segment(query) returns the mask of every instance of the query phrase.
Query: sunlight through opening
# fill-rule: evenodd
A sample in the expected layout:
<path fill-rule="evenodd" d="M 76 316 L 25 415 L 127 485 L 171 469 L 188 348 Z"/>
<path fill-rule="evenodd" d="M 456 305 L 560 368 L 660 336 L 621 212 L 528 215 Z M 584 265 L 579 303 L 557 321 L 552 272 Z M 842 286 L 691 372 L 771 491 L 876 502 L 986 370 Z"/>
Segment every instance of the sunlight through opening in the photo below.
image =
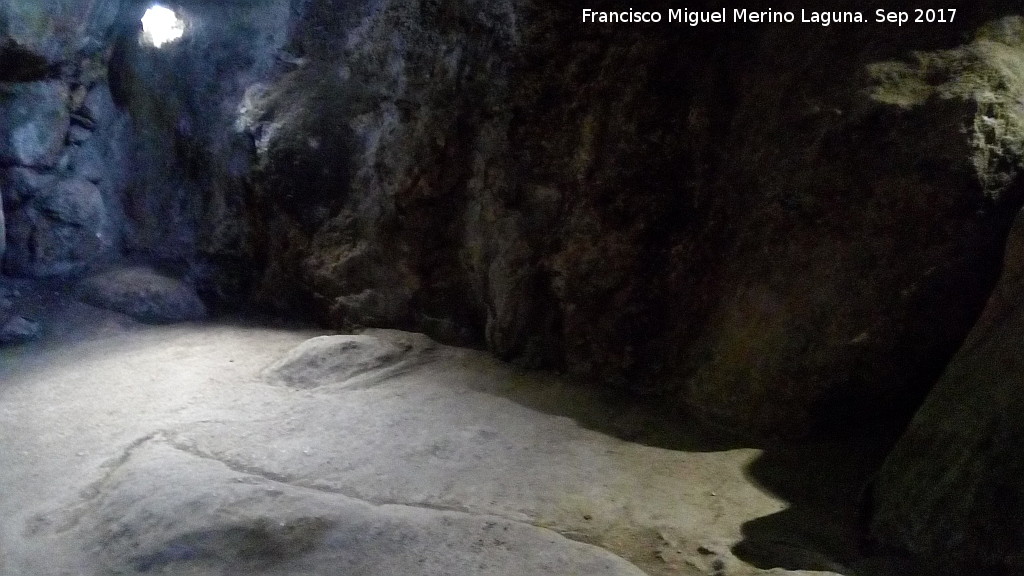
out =
<path fill-rule="evenodd" d="M 143 40 L 150 45 L 159 48 L 182 37 L 185 30 L 185 23 L 172 9 L 159 5 L 154 5 L 148 9 L 142 18 L 143 32 Z"/>

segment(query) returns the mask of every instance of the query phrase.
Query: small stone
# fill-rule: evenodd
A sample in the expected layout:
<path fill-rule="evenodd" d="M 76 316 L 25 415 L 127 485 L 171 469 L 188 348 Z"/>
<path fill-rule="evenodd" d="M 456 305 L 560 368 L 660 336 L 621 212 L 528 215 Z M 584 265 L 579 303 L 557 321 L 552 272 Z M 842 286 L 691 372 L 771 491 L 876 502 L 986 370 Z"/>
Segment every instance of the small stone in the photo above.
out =
<path fill-rule="evenodd" d="M 72 125 L 68 133 L 68 141 L 70 144 L 77 145 L 82 144 L 92 137 L 92 133 L 88 128 L 77 125 Z"/>
<path fill-rule="evenodd" d="M 21 344 L 37 340 L 42 336 L 42 328 L 39 323 L 20 316 L 14 316 L 3 324 L 0 328 L 0 344 L 7 345 L 12 345 Z"/>
<path fill-rule="evenodd" d="M 111 120 L 116 112 L 116 107 L 108 85 L 104 82 L 97 85 L 90 90 L 81 107 L 80 114 L 89 120 L 94 124 L 104 125 Z"/>

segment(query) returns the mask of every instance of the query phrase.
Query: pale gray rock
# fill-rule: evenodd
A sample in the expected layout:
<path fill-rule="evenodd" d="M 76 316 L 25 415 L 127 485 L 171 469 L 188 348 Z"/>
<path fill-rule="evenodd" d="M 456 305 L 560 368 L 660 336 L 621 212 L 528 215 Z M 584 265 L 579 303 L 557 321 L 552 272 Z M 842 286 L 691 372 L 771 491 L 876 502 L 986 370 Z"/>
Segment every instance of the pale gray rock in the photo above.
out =
<path fill-rule="evenodd" d="M 341 382 L 397 364 L 430 347 L 430 341 L 424 337 L 387 340 L 365 335 L 320 336 L 305 342 L 276 362 L 266 370 L 266 377 L 296 388 L 314 388 L 332 383 Z"/>
<path fill-rule="evenodd" d="M 9 214 L 11 218 L 8 224 L 8 242 L 4 265 L 4 270 L 13 275 L 35 277 L 61 276 L 79 272 L 86 266 L 109 251 L 113 241 L 110 224 L 102 196 L 98 188 L 88 181 L 73 179 L 59 181 L 43 190 Z"/>
<path fill-rule="evenodd" d="M 68 105 L 69 93 L 67 85 L 60 81 L 43 81 L 23 83 L 0 83 L 0 164 L 45 167 L 53 167 L 60 156 L 70 124 Z"/>
<path fill-rule="evenodd" d="M 69 151 L 69 170 L 78 177 L 98 185 L 106 179 L 107 175 L 107 170 L 102 153 L 92 142 L 85 142 L 83 145 L 71 147 Z"/>
<path fill-rule="evenodd" d="M 166 323 L 203 319 L 206 315 L 206 308 L 192 286 L 181 280 L 165 275 L 146 267 L 127 267 L 110 270 L 90 277 L 81 282 L 78 289 L 80 299 L 89 304 L 123 313 L 143 322 Z"/>
<path fill-rule="evenodd" d="M 643 572 L 625 560 L 599 548 L 570 540 L 550 530 L 498 517 L 399 505 L 383 505 L 230 469 L 227 465 L 172 445 L 158 435 L 129 451 L 74 513 L 78 520 L 72 523 L 65 512 L 36 518 L 37 536 L 66 537 L 69 532 L 91 543 L 75 574 L 152 573 L 180 575 L 234 573 L 269 575 L 303 574 L 311 576 L 347 574 L 370 576 L 480 576 L 565 576 L 582 573 L 591 576 L 643 576 Z"/>

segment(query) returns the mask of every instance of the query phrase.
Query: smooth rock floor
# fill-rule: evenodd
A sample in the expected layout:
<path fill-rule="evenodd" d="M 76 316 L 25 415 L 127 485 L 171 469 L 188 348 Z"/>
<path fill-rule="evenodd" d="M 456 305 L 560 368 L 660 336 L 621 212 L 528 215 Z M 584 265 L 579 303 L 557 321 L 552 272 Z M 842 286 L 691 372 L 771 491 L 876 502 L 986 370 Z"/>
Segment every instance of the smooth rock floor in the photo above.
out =
<path fill-rule="evenodd" d="M 261 327 L 240 322 L 142 326 L 122 316 L 56 297 L 46 304 L 48 337 L 38 343 L 0 350 L 0 572 L 5 576 L 142 574 L 207 575 L 584 575 L 588 576 L 810 574 L 757 568 L 736 557 L 730 549 L 743 539 L 743 523 L 784 511 L 788 504 L 759 486 L 746 471 L 761 452 L 753 449 L 689 450 L 658 448 L 584 427 L 577 422 L 621 419 L 619 430 L 643 425 L 642 417 L 617 412 L 557 378 L 516 369 L 480 352 L 441 346 L 420 335 L 374 330 L 357 336 L 329 336 L 310 330 Z"/>

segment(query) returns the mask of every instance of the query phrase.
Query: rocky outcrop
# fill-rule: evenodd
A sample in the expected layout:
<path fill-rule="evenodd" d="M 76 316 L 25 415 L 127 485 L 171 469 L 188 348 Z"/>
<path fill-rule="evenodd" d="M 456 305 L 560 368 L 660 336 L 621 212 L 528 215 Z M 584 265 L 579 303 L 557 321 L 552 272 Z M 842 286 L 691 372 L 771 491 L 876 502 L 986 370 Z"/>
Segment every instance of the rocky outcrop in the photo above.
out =
<path fill-rule="evenodd" d="M 102 193 L 93 183 L 78 179 L 56 180 L 16 206 L 12 213 L 8 234 L 10 245 L 6 253 L 5 270 L 16 275 L 42 277 L 72 274 L 79 271 L 111 249 L 113 236 L 112 227 Z"/>
<path fill-rule="evenodd" d="M 830 44 L 809 27 L 766 27 L 749 36 L 682 34 L 674 28 L 578 27 L 575 8 L 541 9 L 527 3 L 486 2 L 455 8 L 401 1 L 357 4 L 318 0 L 309 5 L 292 42 L 290 63 L 277 78 L 251 87 L 237 109 L 256 152 L 250 213 L 252 252 L 263 265 L 253 293 L 263 303 L 304 308 L 309 302 L 334 325 L 394 326 L 427 332 L 449 342 L 483 343 L 500 356 L 559 368 L 607 386 L 658 395 L 678 407 L 725 426 L 761 435 L 797 435 L 825 422 L 855 422 L 909 413 L 967 333 L 994 282 L 1003 237 L 1019 201 L 1017 178 L 1021 162 L 1015 63 L 1021 49 L 1015 19 L 988 27 L 977 42 L 951 52 L 912 56 L 911 49 L 959 42 L 952 28 L 920 38 L 878 41 L 885 29 L 866 27 L 837 30 Z M 839 70 L 815 65 L 836 60 Z"/>
<path fill-rule="evenodd" d="M 269 381 L 300 389 L 307 389 L 344 381 L 368 374 L 374 374 L 387 367 L 393 367 L 397 364 L 406 364 L 424 351 L 432 348 L 430 340 L 424 337 L 415 338 L 408 335 L 403 339 L 393 337 L 387 340 L 363 335 L 346 335 L 342 336 L 322 336 L 307 341 L 266 369 L 264 376 Z"/>
<path fill-rule="evenodd" d="M 907 552 L 933 565 L 935 574 L 991 573 L 1012 574 L 1024 573 L 1024 517 L 1020 512 L 1024 503 L 1024 468 L 1019 455 L 1024 442 L 1024 427 L 1020 419 L 1024 398 L 1020 384 L 1024 375 L 1024 357 L 1021 352 L 1021 339 L 1024 332 L 1024 309 L 1021 305 L 1024 288 L 1024 220 L 1019 217 L 1010 238 L 1002 277 L 979 322 L 887 460 L 873 486 L 872 536 L 883 546 Z"/>
<path fill-rule="evenodd" d="M 116 0 L 97 1 L 7 2 L 0 10 L 0 51 L 5 63 L 0 86 L 0 184 L 6 229 L 3 268 L 7 274 L 36 277 L 63 276 L 77 273 L 117 251 L 122 219 L 120 210 L 124 179 L 118 175 L 125 169 L 123 151 L 127 145 L 123 116 L 116 110 L 106 83 L 106 67 L 114 22 L 121 4 Z"/>
<path fill-rule="evenodd" d="M 131 116 L 131 133 L 125 201 L 124 249 L 138 258 L 174 262 L 194 267 L 203 291 L 218 299 L 240 300 L 252 258 L 250 226 L 255 223 L 245 209 L 252 152 L 250 139 L 236 131 L 237 107 L 246 89 L 269 75 L 281 63 L 278 50 L 288 39 L 292 4 L 287 0 L 264 0 L 242 3 L 203 2 L 195 0 L 177 3 L 174 8 L 188 24 L 186 38 L 157 48 L 139 42 L 138 22 L 148 5 L 137 2 L 125 7 L 121 16 L 122 34 L 113 52 L 110 84 L 116 99 Z"/>

